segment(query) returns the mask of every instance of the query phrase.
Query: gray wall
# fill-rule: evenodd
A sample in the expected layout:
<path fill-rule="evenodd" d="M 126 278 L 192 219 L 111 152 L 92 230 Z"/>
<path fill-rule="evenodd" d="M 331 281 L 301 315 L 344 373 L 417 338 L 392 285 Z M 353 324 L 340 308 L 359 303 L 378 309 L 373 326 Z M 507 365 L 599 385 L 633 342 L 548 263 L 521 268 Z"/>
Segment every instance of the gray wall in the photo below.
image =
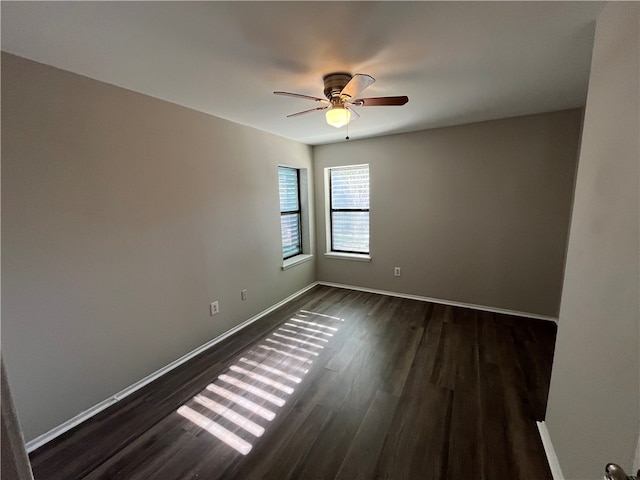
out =
<path fill-rule="evenodd" d="M 605 7 L 597 22 L 584 126 L 559 323 L 559 327 L 546 422 L 557 455 L 565 477 L 569 479 L 602 478 L 605 462 L 617 462 L 630 472 L 638 435 L 640 399 L 639 366 L 640 283 L 639 226 L 640 206 L 639 190 L 639 109 L 640 7 L 638 3 L 611 2 Z"/>
<path fill-rule="evenodd" d="M 282 272 L 277 175 L 278 162 L 312 169 L 310 147 L 106 84 L 12 56 L 2 54 L 2 350 L 16 405 L 27 441 L 47 431 L 315 281 L 315 262 L 308 262 Z M 207 307 L 212 300 L 220 300 L 221 314 L 210 318 Z M 248 289 L 248 301 L 241 302 L 240 289 Z"/>
<path fill-rule="evenodd" d="M 551 316 L 558 314 L 581 122 L 581 110 L 559 112 L 508 119 L 314 147 L 318 260 L 318 280 L 326 281 Z M 322 257 L 326 250 L 323 175 L 325 167 L 369 162 L 371 179 L 371 263 Z M 402 267 L 402 277 L 393 277 L 393 266 Z"/>

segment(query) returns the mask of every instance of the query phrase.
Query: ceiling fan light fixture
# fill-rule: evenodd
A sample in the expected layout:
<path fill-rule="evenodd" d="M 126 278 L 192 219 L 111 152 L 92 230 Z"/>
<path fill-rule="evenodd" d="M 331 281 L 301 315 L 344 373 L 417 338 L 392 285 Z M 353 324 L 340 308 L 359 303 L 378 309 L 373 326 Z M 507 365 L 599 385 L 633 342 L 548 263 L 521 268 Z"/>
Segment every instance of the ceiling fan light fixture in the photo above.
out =
<path fill-rule="evenodd" d="M 326 112 L 326 120 L 328 124 L 334 127 L 339 128 L 348 124 L 351 118 L 351 112 L 347 108 L 334 106 Z"/>

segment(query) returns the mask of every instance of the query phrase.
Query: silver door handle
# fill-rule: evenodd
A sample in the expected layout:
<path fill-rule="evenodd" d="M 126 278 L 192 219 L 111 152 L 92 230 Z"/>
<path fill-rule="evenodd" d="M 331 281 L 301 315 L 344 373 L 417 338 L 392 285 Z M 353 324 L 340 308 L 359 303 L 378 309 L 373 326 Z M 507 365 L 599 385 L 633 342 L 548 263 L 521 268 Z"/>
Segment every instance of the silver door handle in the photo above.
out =
<path fill-rule="evenodd" d="M 638 476 L 628 476 L 620 466 L 614 463 L 606 464 L 605 471 L 606 475 L 604 476 L 605 480 L 637 480 L 640 475 L 640 471 L 638 472 Z"/>

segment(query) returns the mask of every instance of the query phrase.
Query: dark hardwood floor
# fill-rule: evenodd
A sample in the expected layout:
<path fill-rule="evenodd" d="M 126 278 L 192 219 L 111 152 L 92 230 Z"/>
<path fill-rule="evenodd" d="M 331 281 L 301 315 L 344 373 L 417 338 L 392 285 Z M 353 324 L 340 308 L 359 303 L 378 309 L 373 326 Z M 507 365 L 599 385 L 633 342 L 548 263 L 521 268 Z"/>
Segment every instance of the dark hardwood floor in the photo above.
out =
<path fill-rule="evenodd" d="M 554 323 L 330 287 L 320 285 L 29 455 L 36 479 L 370 479 L 552 479 L 535 422 L 544 418 L 556 332 Z"/>

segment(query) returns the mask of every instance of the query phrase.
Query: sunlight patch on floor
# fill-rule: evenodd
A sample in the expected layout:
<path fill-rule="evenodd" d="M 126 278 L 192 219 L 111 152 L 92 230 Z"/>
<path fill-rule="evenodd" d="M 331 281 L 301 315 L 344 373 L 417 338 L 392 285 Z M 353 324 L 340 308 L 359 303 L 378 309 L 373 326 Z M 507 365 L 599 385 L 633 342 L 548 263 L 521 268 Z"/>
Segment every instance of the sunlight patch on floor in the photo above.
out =
<path fill-rule="evenodd" d="M 230 370 L 235 372 L 240 373 L 260 382 L 273 387 L 290 395 L 294 392 L 294 389 L 277 381 L 271 379 L 262 375 L 254 373 L 236 365 L 231 365 Z"/>
<path fill-rule="evenodd" d="M 285 323 L 284 325 L 295 328 L 313 332 L 316 333 L 322 334 L 326 336 L 332 337 L 334 335 L 331 333 L 329 333 L 318 330 L 289 323 Z"/>
<path fill-rule="evenodd" d="M 224 382 L 228 383 L 237 387 L 247 392 L 264 399 L 273 404 L 280 407 L 284 406 L 286 402 L 285 400 L 267 392 L 259 388 L 225 374 L 222 374 L 217 377 Z"/>
<path fill-rule="evenodd" d="M 234 402 L 244 408 L 264 418 L 269 421 L 272 421 L 276 416 L 275 412 L 267 409 L 243 397 L 214 384 L 210 384 L 205 388 L 208 390 Z"/>
<path fill-rule="evenodd" d="M 293 321 L 310 325 L 334 331 L 336 331 L 339 329 L 332 327 L 330 327 L 319 324 L 315 322 L 311 322 L 294 318 L 289 319 Z"/>
<path fill-rule="evenodd" d="M 225 443 L 243 455 L 247 455 L 252 450 L 252 445 L 233 433 L 226 429 L 207 417 L 186 406 L 181 406 L 177 412 L 181 415 L 189 420 L 193 423 Z"/>
<path fill-rule="evenodd" d="M 330 342 L 338 328 L 324 324 L 345 320 L 332 316 L 302 310 L 276 328 L 259 343 L 247 348 L 233 363 L 189 403 L 181 406 L 177 413 L 243 455 L 248 455 L 255 443 L 267 430 L 259 422 L 275 420 L 278 409 L 284 407 L 288 400 L 287 396 L 294 394 L 296 388 L 302 381 L 313 361 Z M 218 400 L 211 398 L 212 393 Z"/>
<path fill-rule="evenodd" d="M 293 358 L 297 359 L 303 362 L 311 364 L 314 362 L 306 357 L 302 357 L 298 355 L 293 354 L 271 347 L 264 345 L 259 345 L 258 348 L 260 348 Z"/>
<path fill-rule="evenodd" d="M 274 332 L 272 335 L 281 338 L 291 341 L 293 341 L 301 344 L 310 346 L 322 349 L 325 347 L 305 340 L 298 339 L 294 337 L 289 336 Z"/>
<path fill-rule="evenodd" d="M 318 316 L 344 322 L 344 319 L 342 318 L 337 317 L 319 313 L 306 311 L 307 310 L 300 310 L 300 312 L 304 312 L 303 313 L 315 316 Z"/>
<path fill-rule="evenodd" d="M 205 407 L 215 413 L 223 417 L 239 426 L 255 436 L 260 437 L 264 432 L 264 428 L 261 426 L 230 409 L 202 395 L 197 395 L 194 399 L 195 402 Z"/>
<path fill-rule="evenodd" d="M 280 340 L 276 340 L 269 338 L 264 339 L 268 342 L 293 349 L 297 351 L 309 354 L 314 356 L 318 356 L 320 354 L 317 352 L 311 351 L 311 350 L 284 342 L 278 341 Z"/>
<path fill-rule="evenodd" d="M 247 364 L 264 370 L 275 375 L 281 376 L 288 380 L 292 381 L 299 384 L 302 380 L 301 378 L 284 372 L 278 369 L 264 365 L 242 357 L 239 361 Z M 304 370 L 304 374 L 308 372 L 308 370 Z"/>
<path fill-rule="evenodd" d="M 290 371 L 294 371 L 299 372 L 304 375 L 310 370 L 304 366 L 299 366 L 291 364 L 296 361 L 295 359 L 284 356 L 278 363 L 282 368 L 286 368 Z M 263 346 L 268 351 L 259 350 L 261 351 L 253 350 L 249 350 L 248 353 L 256 357 L 263 359 L 263 361 L 273 360 L 280 354 L 274 353 L 272 355 L 271 350 L 276 350 L 269 347 Z M 310 360 L 308 363 L 312 363 Z"/>
<path fill-rule="evenodd" d="M 317 341 L 328 343 L 328 339 L 321 338 L 317 336 L 299 332 L 297 332 L 293 330 L 282 328 L 277 329 L 281 331 L 296 335 L 298 335 L 313 339 Z"/>

